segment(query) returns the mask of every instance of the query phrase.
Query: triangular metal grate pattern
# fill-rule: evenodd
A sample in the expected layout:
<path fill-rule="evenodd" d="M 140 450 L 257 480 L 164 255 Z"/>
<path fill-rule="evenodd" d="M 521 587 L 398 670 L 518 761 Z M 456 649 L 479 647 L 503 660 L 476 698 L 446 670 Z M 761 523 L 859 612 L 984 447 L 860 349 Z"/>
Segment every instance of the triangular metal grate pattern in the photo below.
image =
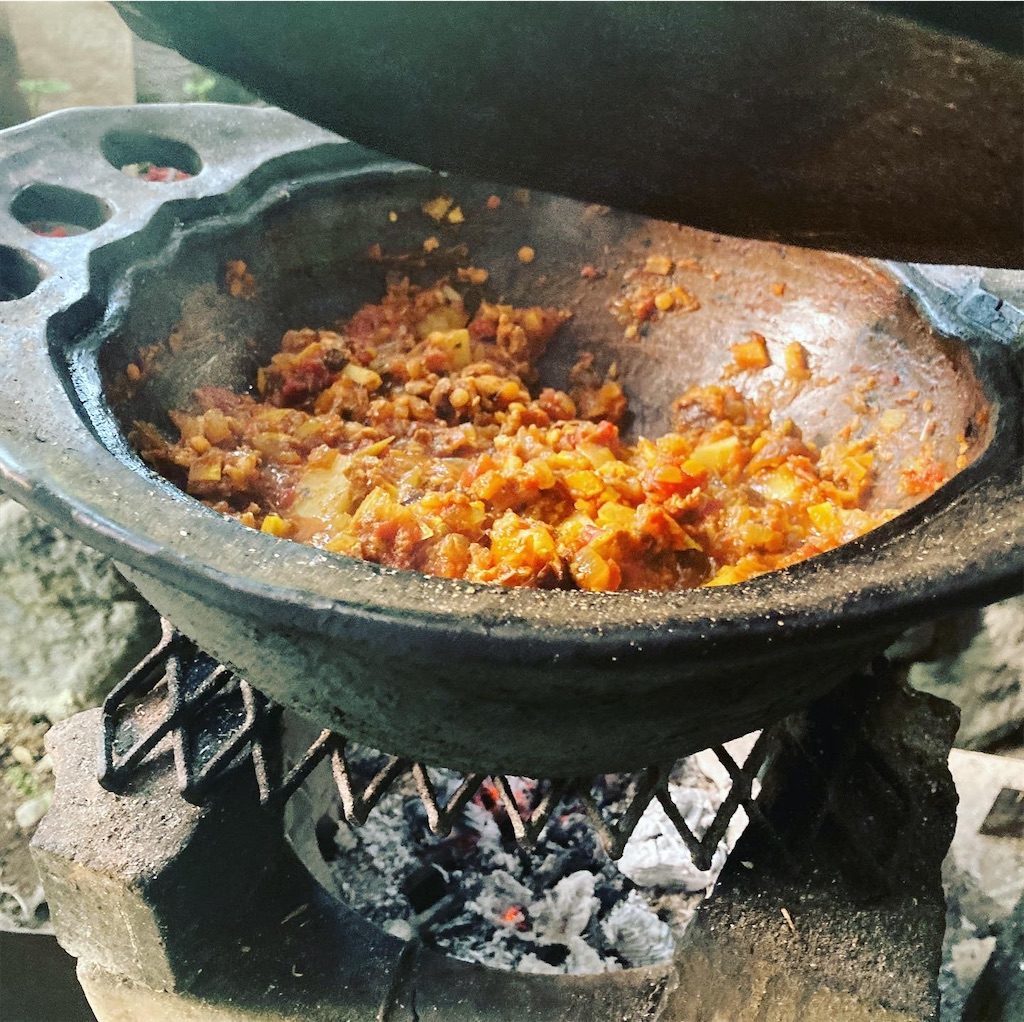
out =
<path fill-rule="evenodd" d="M 160 643 L 109 695 L 104 703 L 99 782 L 109 790 L 124 791 L 136 769 L 170 743 L 182 796 L 197 803 L 229 771 L 250 767 L 254 772 L 261 802 L 270 809 L 280 809 L 321 762 L 328 761 L 345 821 L 358 827 L 396 784 L 409 777 L 424 807 L 430 831 L 441 837 L 451 832 L 465 807 L 483 787 L 503 805 L 518 844 L 526 851 L 534 847 L 557 812 L 566 807 L 581 808 L 609 857 L 618 860 L 651 802 L 657 801 L 689 850 L 698 869 L 707 870 L 735 815 L 741 808 L 773 833 L 757 806 L 753 785 L 770 763 L 777 729 L 762 731 L 742 767 L 721 745 L 712 750 L 732 779 L 731 789 L 704 834 L 694 834 L 672 799 L 669 784 L 673 764 L 653 765 L 628 776 L 629 797 L 613 819 L 596 796 L 598 778 L 537 779 L 535 804 L 523 805 L 509 776 L 477 773 L 464 776 L 443 800 L 425 764 L 387 755 L 368 776 L 361 776 L 350 755 L 350 744 L 344 736 L 325 729 L 286 771 L 280 765 L 280 709 L 223 666 L 202 655 L 191 642 L 164 622 Z"/>

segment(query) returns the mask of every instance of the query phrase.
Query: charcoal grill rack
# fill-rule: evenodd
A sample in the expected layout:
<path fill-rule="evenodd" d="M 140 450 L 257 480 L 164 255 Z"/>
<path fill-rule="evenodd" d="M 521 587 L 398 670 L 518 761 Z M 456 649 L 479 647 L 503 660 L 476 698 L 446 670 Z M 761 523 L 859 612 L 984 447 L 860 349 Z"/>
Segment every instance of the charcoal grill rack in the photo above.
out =
<path fill-rule="evenodd" d="M 180 796 L 199 806 L 230 773 L 249 769 L 254 775 L 261 807 L 277 814 L 320 764 L 327 762 L 338 795 L 341 817 L 349 826 L 358 827 L 398 784 L 409 778 L 423 806 L 431 833 L 442 838 L 450 834 L 464 808 L 485 785 L 497 792 L 519 848 L 532 850 L 557 812 L 582 812 L 607 856 L 617 861 L 649 805 L 657 802 L 688 849 L 698 870 L 707 871 L 736 813 L 742 808 L 772 851 L 777 865 L 797 870 L 800 851 L 758 803 L 758 794 L 776 760 L 797 763 L 811 774 L 815 788 L 826 793 L 810 835 L 802 834 L 799 841 L 815 840 L 824 827 L 833 827 L 857 848 L 857 871 L 884 887 L 891 862 L 905 845 L 905 836 L 897 830 L 883 851 L 865 848 L 836 794 L 855 763 L 868 765 L 901 812 L 911 818 L 914 795 L 863 730 L 863 722 L 854 716 L 847 739 L 826 769 L 817 751 L 810 748 L 798 715 L 763 728 L 741 764 L 723 744 L 709 749 L 729 774 L 731 787 L 707 828 L 699 835 L 689 826 L 671 797 L 669 783 L 676 763 L 658 763 L 617 778 L 619 788 L 629 794 L 613 820 L 595 794 L 604 777 L 534 778 L 530 789 L 538 794 L 532 805 L 524 805 L 508 774 L 466 773 L 449 796 L 442 800 L 430 766 L 404 757 L 380 754 L 369 771 L 364 756 L 352 757 L 353 745 L 347 736 L 324 728 L 294 761 L 287 763 L 282 743 L 282 708 L 201 650 L 163 618 L 159 643 L 109 694 L 103 704 L 98 780 L 108 792 L 127 793 L 137 772 L 169 742 Z M 876 677 L 894 673 L 883 657 L 873 666 Z"/>
<path fill-rule="evenodd" d="M 594 789 L 600 778 L 536 778 L 535 791 L 542 793 L 533 806 L 522 805 L 507 774 L 467 773 L 449 797 L 442 801 L 428 765 L 391 754 L 368 777 L 349 756 L 351 744 L 347 736 L 324 729 L 293 764 L 285 764 L 281 743 L 282 709 L 224 666 L 200 652 L 193 643 L 164 619 L 159 643 L 110 693 L 103 703 L 99 782 L 107 791 L 125 793 L 134 774 L 169 738 L 180 795 L 200 805 L 214 786 L 234 770 L 253 769 L 261 803 L 268 811 L 280 811 L 315 768 L 327 760 L 338 794 L 344 822 L 359 827 L 400 780 L 410 776 L 431 830 L 438 837 L 448 836 L 466 805 L 488 781 L 498 793 L 519 846 L 526 852 L 536 845 L 554 814 L 562 807 L 581 807 L 608 857 L 617 860 L 650 803 L 657 801 L 688 849 L 698 870 L 708 870 L 732 820 L 741 808 L 774 838 L 779 853 L 786 856 L 786 846 L 757 805 L 756 793 L 777 749 L 785 723 L 763 729 L 741 765 L 722 744 L 710 749 L 730 775 L 731 788 L 703 835 L 694 834 L 672 799 L 668 784 L 675 764 L 654 764 L 620 779 L 629 794 L 625 807 L 613 822 L 598 803 Z M 152 708 L 143 727 L 135 710 L 143 700 Z"/>
<path fill-rule="evenodd" d="M 957 713 L 939 700 L 911 691 L 883 659 L 798 714 L 764 728 L 741 764 L 724 748 L 712 749 L 733 783 L 706 831 L 696 835 L 678 815 L 667 793 L 674 764 L 655 764 L 629 775 L 541 779 L 534 786 L 482 771 L 467 774 L 370 751 L 339 734 L 302 723 L 164 622 L 160 642 L 110 694 L 104 706 L 58 724 L 48 740 L 58 782 L 53 805 L 32 844 L 60 941 L 79 961 L 79 975 L 99 1018 L 179 1018 L 297 1019 L 450 1017 L 454 1019 L 615 1018 L 631 1022 L 698 1017 L 762 1018 L 767 1004 L 781 1017 L 809 1017 L 830 997 L 838 1013 L 876 1003 L 902 1022 L 932 1017 L 937 1000 L 933 963 L 946 916 L 938 869 L 955 821 L 955 795 L 946 764 Z M 323 809 L 357 827 L 389 793 L 417 791 L 434 834 L 457 833 L 459 813 L 485 784 L 485 805 L 501 804 L 520 848 L 542 842 L 547 824 L 571 815 L 615 858 L 650 804 L 659 803 L 702 870 L 741 807 L 750 821 L 671 962 L 594 975 L 542 976 L 468 965 L 415 936 L 407 941 L 386 933 L 333 895 L 317 855 Z M 793 989 L 764 988 L 765 975 L 788 976 Z M 863 986 L 884 960 L 888 983 Z M 628 792 L 608 807 L 607 795 Z"/>

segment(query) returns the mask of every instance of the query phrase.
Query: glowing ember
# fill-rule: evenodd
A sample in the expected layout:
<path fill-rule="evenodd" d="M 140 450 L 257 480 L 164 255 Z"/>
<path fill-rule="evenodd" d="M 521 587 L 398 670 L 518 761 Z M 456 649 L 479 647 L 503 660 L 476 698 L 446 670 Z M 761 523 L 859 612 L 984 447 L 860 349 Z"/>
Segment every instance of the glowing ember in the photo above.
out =
<path fill-rule="evenodd" d="M 512 905 L 501 914 L 501 924 L 523 931 L 527 930 L 529 927 L 523 907 L 518 905 Z"/>
<path fill-rule="evenodd" d="M 159 166 L 146 162 L 123 165 L 120 170 L 128 176 L 151 182 L 164 183 L 171 183 L 190 179 L 192 175 L 178 168 L 169 166 Z"/>
<path fill-rule="evenodd" d="M 33 221 L 26 225 L 32 232 L 41 237 L 56 238 L 65 238 L 84 233 L 85 229 L 65 224 L 47 221 Z"/>

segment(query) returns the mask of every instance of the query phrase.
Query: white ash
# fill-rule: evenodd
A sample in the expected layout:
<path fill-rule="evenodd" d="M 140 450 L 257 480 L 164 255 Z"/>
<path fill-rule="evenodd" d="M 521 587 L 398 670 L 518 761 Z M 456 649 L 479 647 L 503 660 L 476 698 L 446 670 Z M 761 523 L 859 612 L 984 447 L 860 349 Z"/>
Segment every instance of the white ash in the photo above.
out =
<path fill-rule="evenodd" d="M 715 849 L 709 869 L 702 870 L 696 865 L 686 844 L 659 802 L 651 801 L 618 862 L 619 869 L 637 885 L 696 893 L 708 890 L 713 885 L 725 862 L 727 855 L 747 824 L 746 814 L 741 807 L 730 821 L 725 840 Z M 728 773 L 711 751 L 705 751 L 682 762 L 670 790 L 673 803 L 694 835 L 702 835 L 710 826 L 729 787 Z"/>
<path fill-rule="evenodd" d="M 737 813 L 707 872 L 698 870 L 661 807 L 652 802 L 617 865 L 604 853 L 577 800 L 569 799 L 557 808 L 538 844 L 527 854 L 517 846 L 496 788 L 487 782 L 463 811 L 450 835 L 440 839 L 429 832 L 425 812 L 408 777 L 357 828 L 338 821 L 335 832 L 319 843 L 337 893 L 353 908 L 385 930 L 406 940 L 414 936 L 453 957 L 502 969 L 546 973 L 596 973 L 656 964 L 669 958 L 701 900 L 709 894 L 728 853 L 745 824 L 745 814 Z M 678 763 L 669 786 L 670 795 L 699 839 L 729 790 L 729 775 L 711 752 Z M 627 778 L 608 776 L 599 793 L 601 808 L 616 818 L 628 802 Z M 440 802 L 449 797 L 461 780 L 453 772 L 431 771 Z M 509 778 L 518 801 L 526 807 L 536 801 L 535 781 Z M 742 762 L 753 738 L 731 746 L 732 755 Z M 350 749 L 350 761 L 357 772 L 362 752 Z M 365 753 L 368 767 L 376 754 Z"/>
<path fill-rule="evenodd" d="M 630 891 L 624 900 L 613 906 L 602 925 L 608 943 L 618 949 L 623 958 L 636 966 L 652 965 L 671 957 L 675 944 L 672 928 L 655 914 L 637 891 Z M 686 917 L 686 923 L 692 916 L 692 910 Z"/>

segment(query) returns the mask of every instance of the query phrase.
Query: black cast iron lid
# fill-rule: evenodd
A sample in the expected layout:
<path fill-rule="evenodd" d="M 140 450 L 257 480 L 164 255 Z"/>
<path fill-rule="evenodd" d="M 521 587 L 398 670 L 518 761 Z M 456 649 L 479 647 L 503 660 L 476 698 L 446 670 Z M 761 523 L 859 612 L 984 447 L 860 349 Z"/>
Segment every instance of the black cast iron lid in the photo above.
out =
<path fill-rule="evenodd" d="M 848 3 L 351 3 L 116 3 L 131 28 L 239 81 L 265 99 L 372 148 L 437 169 L 544 190 L 723 233 L 890 258 L 1022 266 L 1024 204 L 1024 61 L 890 14 L 885 5 Z M 1004 36 L 1021 36 L 1020 10 L 1004 13 Z M 928 20 L 918 5 L 902 5 L 901 14 Z M 972 24 L 968 12 L 944 20 Z"/>
<path fill-rule="evenodd" d="M 886 630 L 1015 592 L 1024 578 L 1024 486 L 1020 473 L 1020 383 L 1008 348 L 1020 325 L 1020 313 L 976 288 L 965 296 L 945 293 L 909 268 L 903 269 L 940 329 L 970 341 L 997 412 L 995 435 L 984 456 L 923 504 L 858 541 L 789 569 L 738 586 L 669 593 L 595 593 L 510 590 L 397 572 L 251 532 L 123 463 L 92 433 L 85 413 L 100 391 L 67 377 L 62 353 L 74 338 L 102 317 L 116 316 L 124 293 L 107 294 L 118 266 L 155 259 L 184 224 L 208 219 L 212 231 L 254 206 L 281 200 L 297 176 L 361 173 L 380 158 L 277 110 L 210 106 L 68 110 L 4 133 L 0 167 L 2 270 L 6 282 L 29 293 L 0 304 L 0 475 L 9 494 L 112 557 L 216 606 L 283 621 L 296 614 L 325 634 L 387 626 L 388 641 L 413 641 L 444 656 L 457 655 L 468 638 L 494 653 L 536 663 L 550 662 L 570 645 L 595 658 L 632 657 L 699 644 L 703 651 L 773 636 L 779 641 L 860 624 Z M 39 181 L 94 194 L 111 214 L 101 226 L 76 238 L 37 237 L 8 212 L 11 197 Z M 128 179 L 102 155 L 118 141 L 117 158 L 160 159 L 155 138 L 189 147 L 203 168 L 192 178 L 171 185 Z"/>

